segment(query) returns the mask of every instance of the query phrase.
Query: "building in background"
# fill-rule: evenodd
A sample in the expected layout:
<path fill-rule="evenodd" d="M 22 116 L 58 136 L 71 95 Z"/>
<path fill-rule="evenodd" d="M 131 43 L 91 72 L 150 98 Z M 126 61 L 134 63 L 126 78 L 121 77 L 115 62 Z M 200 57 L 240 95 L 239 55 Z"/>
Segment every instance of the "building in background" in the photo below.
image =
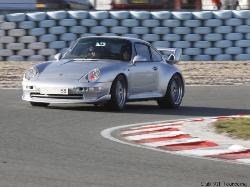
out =
<path fill-rule="evenodd" d="M 0 0 L 0 11 L 16 11 L 20 10 L 21 11 L 40 10 L 51 10 L 70 9 L 79 9 L 81 10 L 86 9 L 90 9 L 92 5 L 90 1 L 88 0 Z"/>
<path fill-rule="evenodd" d="M 201 0 L 175 0 L 174 3 L 175 1 L 174 8 L 176 10 L 200 10 L 201 8 Z"/>
<path fill-rule="evenodd" d="M 156 9 L 175 10 L 189 9 L 193 10 L 195 9 L 200 10 L 201 8 L 201 0 L 152 0 L 91 0 L 91 2 L 95 8 L 95 9 L 100 10 L 120 9 L 149 9 L 153 10 Z"/>
<path fill-rule="evenodd" d="M 250 9 L 250 0 L 0 0 L 0 11 L 19 11 L 42 10 L 53 10 L 70 9 L 87 10 L 91 9 L 102 10 L 122 10 L 130 9 L 159 10 L 175 10 L 179 11 L 186 10 L 218 10 L 222 7 L 224 9 Z M 233 2 L 238 2 L 237 7 Z"/>
<path fill-rule="evenodd" d="M 239 1 L 237 0 L 221 0 L 221 9 L 226 10 L 236 10 L 239 4 Z"/>
<path fill-rule="evenodd" d="M 16 10 L 46 10 L 70 9 L 76 9 L 83 10 L 87 9 L 106 10 L 135 9 L 140 9 L 155 10 L 159 9 L 166 10 L 178 10 L 187 9 L 191 10 L 195 9 L 197 10 L 201 9 L 201 0 L 0 0 L 0 10 L 10 11 L 11 10 L 15 11 Z"/>
<path fill-rule="evenodd" d="M 250 9 L 250 0 L 202 0 L 202 9 L 205 10 L 211 10 L 226 9 L 230 9 L 245 10 Z M 220 8 L 218 8 L 217 3 L 220 2 L 221 4 Z"/>
<path fill-rule="evenodd" d="M 95 9 L 100 10 L 122 9 L 156 9 L 175 10 L 179 11 L 184 10 L 210 10 L 231 9 L 250 9 L 250 0 L 90 0 L 91 3 Z"/>

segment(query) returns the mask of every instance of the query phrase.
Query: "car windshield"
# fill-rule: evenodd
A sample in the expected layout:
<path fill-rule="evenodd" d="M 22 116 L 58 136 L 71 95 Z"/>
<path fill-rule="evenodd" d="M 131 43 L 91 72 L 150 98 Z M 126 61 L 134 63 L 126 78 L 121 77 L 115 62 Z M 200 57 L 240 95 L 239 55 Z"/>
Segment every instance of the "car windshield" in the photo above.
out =
<path fill-rule="evenodd" d="M 107 59 L 116 60 L 129 61 L 131 60 L 132 48 L 131 42 L 127 40 L 123 39 L 111 38 L 103 38 L 99 37 L 97 38 L 86 38 L 80 39 L 72 49 L 68 50 L 64 56 L 63 59 Z"/>

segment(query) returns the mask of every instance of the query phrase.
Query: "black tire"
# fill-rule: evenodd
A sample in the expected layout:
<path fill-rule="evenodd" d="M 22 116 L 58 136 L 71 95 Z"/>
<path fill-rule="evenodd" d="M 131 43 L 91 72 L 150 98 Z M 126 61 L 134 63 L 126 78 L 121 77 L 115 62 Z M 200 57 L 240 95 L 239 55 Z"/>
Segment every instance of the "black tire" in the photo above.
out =
<path fill-rule="evenodd" d="M 48 103 L 34 102 L 31 102 L 29 103 L 33 106 L 40 107 L 46 107 L 50 104 Z"/>
<path fill-rule="evenodd" d="M 167 90 L 165 96 L 162 98 L 157 100 L 158 104 L 161 108 L 168 108 L 175 109 L 179 108 L 182 101 L 182 99 L 184 95 L 184 84 L 182 79 L 180 75 L 175 73 L 169 82 Z"/>
<path fill-rule="evenodd" d="M 124 76 L 120 75 L 114 80 L 114 81 L 111 88 L 111 99 L 108 105 L 111 109 L 120 111 L 124 109 L 126 104 L 127 96 L 127 84 L 125 79 Z"/>

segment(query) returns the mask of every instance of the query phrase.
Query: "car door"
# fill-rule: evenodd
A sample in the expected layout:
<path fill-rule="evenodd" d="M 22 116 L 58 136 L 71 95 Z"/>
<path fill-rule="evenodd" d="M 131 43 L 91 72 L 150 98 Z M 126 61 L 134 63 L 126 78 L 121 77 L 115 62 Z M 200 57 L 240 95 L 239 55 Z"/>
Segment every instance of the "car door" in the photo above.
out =
<path fill-rule="evenodd" d="M 136 55 L 140 56 L 146 60 L 146 61 L 137 62 L 133 64 L 130 68 L 129 75 L 129 92 L 131 95 L 136 94 L 149 94 L 157 90 L 158 86 L 158 64 L 152 61 L 150 47 L 147 45 L 143 43 L 135 43 L 134 46 Z"/>

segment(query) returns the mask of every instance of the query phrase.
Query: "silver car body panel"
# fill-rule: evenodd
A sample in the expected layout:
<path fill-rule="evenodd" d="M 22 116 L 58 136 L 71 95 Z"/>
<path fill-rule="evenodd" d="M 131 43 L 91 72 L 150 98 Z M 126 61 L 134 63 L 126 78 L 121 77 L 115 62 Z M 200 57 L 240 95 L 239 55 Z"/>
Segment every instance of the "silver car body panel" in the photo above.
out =
<path fill-rule="evenodd" d="M 163 97 L 165 94 L 171 77 L 176 73 L 182 74 L 174 65 L 169 64 L 163 57 L 161 61 L 153 62 L 139 62 L 133 63 L 133 58 L 137 55 L 134 47 L 134 43 L 142 43 L 151 47 L 149 43 L 139 39 L 120 37 L 104 37 L 107 38 L 120 38 L 128 40 L 132 43 L 132 57 L 130 62 L 115 60 L 88 60 L 74 59 L 70 60 L 66 59 L 62 59 L 58 61 L 51 61 L 35 65 L 39 72 L 39 74 L 30 80 L 24 79 L 22 83 L 23 89 L 23 100 L 33 102 L 56 103 L 101 103 L 110 100 L 111 96 L 110 94 L 112 83 L 118 75 L 123 74 L 127 81 L 127 100 L 148 99 L 153 99 Z M 84 77 L 95 68 L 99 68 L 101 73 L 100 78 L 95 82 L 90 82 Z"/>

